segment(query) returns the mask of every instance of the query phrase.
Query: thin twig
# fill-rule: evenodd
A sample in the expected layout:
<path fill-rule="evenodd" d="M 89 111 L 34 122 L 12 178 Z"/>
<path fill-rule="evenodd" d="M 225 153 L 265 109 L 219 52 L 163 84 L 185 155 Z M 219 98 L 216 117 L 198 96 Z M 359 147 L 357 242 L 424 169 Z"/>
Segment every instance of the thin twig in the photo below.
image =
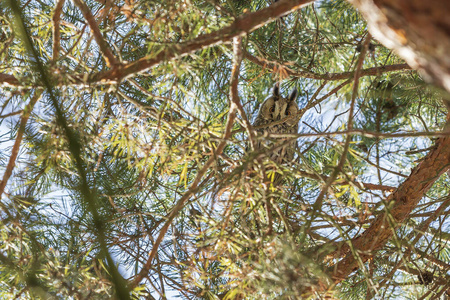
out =
<path fill-rule="evenodd" d="M 447 137 L 436 140 L 436 147 L 412 170 L 410 175 L 384 202 L 394 204 L 392 208 L 387 209 L 374 220 L 371 226 L 360 235 L 354 238 L 339 249 L 330 254 L 331 257 L 339 257 L 346 255 L 345 257 L 334 265 L 330 266 L 329 270 L 333 275 L 334 282 L 337 283 L 345 279 L 348 275 L 356 270 L 365 262 L 373 256 L 392 236 L 396 228 L 400 226 L 410 215 L 411 211 L 416 207 L 418 202 L 425 194 L 439 177 L 450 168 L 450 139 Z M 445 207 L 449 203 L 445 203 L 440 207 Z M 427 226 L 429 219 L 423 224 Z"/>
<path fill-rule="evenodd" d="M 354 71 L 351 72 L 333 73 L 318 74 L 313 72 L 307 71 L 297 71 L 292 69 L 286 65 L 282 63 L 268 60 L 264 58 L 258 57 L 255 56 L 246 51 L 244 53 L 244 57 L 254 63 L 262 67 L 271 71 L 274 69 L 283 69 L 286 74 L 293 77 L 307 78 L 311 79 L 324 80 L 340 80 L 352 78 L 355 76 Z M 387 72 L 398 71 L 411 70 L 410 66 L 406 64 L 395 64 L 393 65 L 389 65 L 371 68 L 360 70 L 360 77 L 367 76 L 377 76 L 383 73 Z"/>
<path fill-rule="evenodd" d="M 19 114 L 20 114 L 24 111 L 23 110 L 19 110 L 19 111 L 12 112 L 4 115 L 0 115 L 0 118 L 5 118 Z"/>
<path fill-rule="evenodd" d="M 350 144 L 351 138 L 351 134 L 347 135 L 341 156 L 337 166 L 334 169 L 332 173 L 328 178 L 321 190 L 315 202 L 312 207 L 314 207 L 309 214 L 309 219 L 305 223 L 304 228 L 308 229 L 311 223 L 313 222 L 321 208 L 325 195 L 329 188 L 335 180 L 337 176 L 342 170 L 347 159 L 347 154 Z M 350 132 L 353 128 L 353 115 L 356 98 L 358 91 L 359 81 L 359 77 L 360 73 L 371 36 L 369 33 L 364 42 L 364 46 L 361 52 L 356 69 L 354 73 L 354 82 L 352 98 L 350 105 L 349 115 L 348 120 L 348 129 Z M 307 235 L 302 235 L 303 240 Z"/>
<path fill-rule="evenodd" d="M 161 62 L 183 57 L 198 50 L 215 45 L 227 42 L 234 38 L 253 31 L 281 16 L 285 15 L 315 1 L 313 0 L 281 0 L 267 7 L 255 12 L 241 15 L 229 26 L 212 33 L 202 35 L 191 41 L 174 45 L 163 50 L 155 56 L 154 54 L 142 58 L 138 60 L 118 67 L 114 69 L 98 73 L 90 77 L 89 82 L 95 82 L 114 81 L 122 79 L 134 74 L 147 70 Z M 82 0 L 73 0 L 77 2 Z"/>
<path fill-rule="evenodd" d="M 93 34 L 94 38 L 99 46 L 102 53 L 104 57 L 108 67 L 114 68 L 118 63 L 116 58 L 113 53 L 110 47 L 106 41 L 103 37 L 101 32 L 96 21 L 89 8 L 84 2 L 83 0 L 73 0 L 76 5 L 81 11 L 84 17 L 88 23 L 90 27 Z"/>
<path fill-rule="evenodd" d="M 241 103 L 238 93 L 237 84 L 238 81 L 236 77 L 235 82 L 235 86 L 232 86 L 232 89 L 230 94 L 232 103 L 234 103 L 235 104 L 240 115 L 244 122 L 244 126 L 247 131 L 249 135 L 249 139 L 251 148 L 253 151 L 255 148 L 255 135 L 254 130 L 251 124 L 248 119 L 242 104 Z M 243 50 L 241 46 L 239 49 L 234 49 L 235 53 L 234 54 L 235 60 L 237 60 L 232 68 L 240 66 L 240 62 L 242 61 L 243 55 Z M 239 64 L 237 64 L 237 61 L 239 61 Z"/>
<path fill-rule="evenodd" d="M 215 152 L 198 172 L 196 177 L 188 190 L 178 201 L 166 218 L 166 222 L 161 229 L 159 234 L 153 245 L 153 247 L 145 264 L 130 284 L 130 288 L 132 289 L 140 283 L 142 279 L 146 277 L 150 269 L 159 247 L 168 230 L 174 219 L 183 208 L 185 204 L 194 193 L 198 190 L 200 182 L 202 178 L 224 149 L 231 135 L 238 108 L 235 101 L 231 101 L 228 118 L 223 139 L 217 147 Z M 237 96 L 237 88 L 239 72 L 242 56 L 240 54 L 242 43 L 241 37 L 236 37 L 233 44 L 234 52 L 234 60 L 231 77 L 230 98 L 235 100 Z"/>
<path fill-rule="evenodd" d="M 336 93 L 342 88 L 350 83 L 354 79 L 349 79 L 337 86 L 322 97 L 313 101 L 308 103 L 304 108 L 300 109 L 296 117 L 300 119 L 306 111 L 315 106 L 319 104 L 326 99 L 332 95 Z M 314 98 L 315 97 L 311 98 L 314 99 Z"/>
<path fill-rule="evenodd" d="M 0 200 L 3 193 L 7 183 L 12 173 L 15 166 L 16 159 L 18 155 L 21 143 L 27 122 L 32 111 L 34 106 L 40 98 L 42 94 L 42 90 L 37 90 L 31 99 L 29 104 L 24 108 L 16 138 L 13 146 L 11 155 L 7 164 L 5 172 L 2 179 L 0 183 Z"/>
<path fill-rule="evenodd" d="M 53 16 L 52 20 L 53 24 L 53 42 L 52 61 L 54 62 L 58 59 L 60 50 L 60 22 L 62 10 L 65 0 L 58 0 L 58 1 L 55 7 Z"/>
<path fill-rule="evenodd" d="M 9 85 L 16 86 L 20 84 L 19 80 L 13 75 L 7 74 L 0 74 L 0 85 Z"/>
<path fill-rule="evenodd" d="M 296 134 L 292 133 L 279 134 L 273 133 L 268 134 L 266 138 L 271 138 L 275 139 L 284 138 L 315 137 L 329 137 L 345 135 L 358 135 L 370 138 L 391 138 L 414 137 L 446 137 L 450 136 L 450 131 L 448 130 L 441 131 L 435 132 L 413 132 L 391 133 L 385 133 L 370 131 L 362 129 L 351 129 L 353 130 L 348 130 L 328 132 L 301 133 Z M 233 134 L 244 131 L 240 129 L 233 132 Z M 258 129 L 263 126 L 254 126 L 254 129 Z M 269 124 L 278 123 L 278 120 L 277 122 L 275 122 Z"/>
<path fill-rule="evenodd" d="M 101 215 L 97 206 L 97 200 L 95 195 L 95 191 L 91 190 L 90 184 L 87 179 L 87 175 L 82 156 L 82 146 L 77 136 L 68 123 L 61 106 L 56 97 L 48 71 L 34 45 L 29 31 L 26 25 L 23 12 L 16 0 L 10 0 L 9 4 L 16 20 L 16 31 L 22 37 L 23 43 L 29 54 L 32 59 L 35 68 L 48 92 L 48 96 L 54 107 L 56 116 L 57 123 L 62 127 L 64 133 L 67 138 L 69 150 L 74 160 L 74 163 L 81 181 L 80 186 L 80 191 L 87 205 L 88 210 L 92 215 L 93 221 L 96 231 L 94 232 L 100 247 L 100 258 L 107 260 L 108 270 L 112 279 L 117 297 L 123 299 L 129 299 L 129 292 L 122 276 L 118 271 L 116 266 L 109 252 L 105 234 L 105 229 Z"/>
<path fill-rule="evenodd" d="M 372 35 L 368 34 L 363 44 L 363 48 L 360 55 L 354 74 L 354 79 L 351 103 L 350 102 L 350 106 L 347 127 L 350 132 L 353 128 L 354 108 L 358 91 L 360 74 L 361 70 L 365 57 L 365 56 Z M 336 177 L 342 170 L 347 159 L 347 155 L 352 135 L 348 134 L 346 138 L 343 150 L 338 164 L 330 176 L 325 185 L 322 189 L 316 201 L 313 206 L 313 211 L 317 211 L 321 208 L 323 198 L 326 192 Z M 314 218 L 314 214 L 310 217 Z"/>

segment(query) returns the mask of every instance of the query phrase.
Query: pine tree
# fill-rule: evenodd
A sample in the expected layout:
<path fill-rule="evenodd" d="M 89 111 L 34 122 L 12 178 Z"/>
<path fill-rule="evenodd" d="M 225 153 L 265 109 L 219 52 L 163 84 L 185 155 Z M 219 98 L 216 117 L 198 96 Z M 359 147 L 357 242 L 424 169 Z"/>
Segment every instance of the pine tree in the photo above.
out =
<path fill-rule="evenodd" d="M 437 298 L 450 295 L 448 272 L 450 261 L 448 209 L 449 199 L 450 140 L 447 135 L 448 107 L 445 80 L 435 80 L 432 86 L 390 49 L 379 35 L 373 38 L 364 19 L 352 5 L 342 0 L 219 1 L 49 0 L 26 1 L 10 0 L 0 3 L 0 131 L 0 198 L 0 298 L 87 299 L 172 299 L 294 299 L 311 298 L 364 299 Z M 251 124 L 258 109 L 277 81 L 282 92 L 296 88 L 300 91 L 299 134 L 283 136 L 260 136 Z M 296 140 L 295 161 L 289 165 L 275 165 L 267 159 L 271 150 Z M 269 152 L 251 148 L 254 139 L 272 140 L 274 146 Z M 285 181 L 277 187 L 269 182 L 274 169 Z M 357 8 L 361 1 L 351 1 Z"/>

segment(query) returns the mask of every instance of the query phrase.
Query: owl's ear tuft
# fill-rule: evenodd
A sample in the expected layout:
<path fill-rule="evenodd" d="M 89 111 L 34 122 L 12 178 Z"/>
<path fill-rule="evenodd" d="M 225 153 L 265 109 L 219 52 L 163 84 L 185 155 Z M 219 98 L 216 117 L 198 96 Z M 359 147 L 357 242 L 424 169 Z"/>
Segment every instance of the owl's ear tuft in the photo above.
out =
<path fill-rule="evenodd" d="M 280 97 L 279 96 L 279 82 L 277 82 L 274 84 L 273 91 L 273 96 L 276 98 Z"/>
<path fill-rule="evenodd" d="M 295 87 L 291 92 L 289 96 L 289 100 L 292 101 L 296 100 L 298 96 L 298 91 Z"/>

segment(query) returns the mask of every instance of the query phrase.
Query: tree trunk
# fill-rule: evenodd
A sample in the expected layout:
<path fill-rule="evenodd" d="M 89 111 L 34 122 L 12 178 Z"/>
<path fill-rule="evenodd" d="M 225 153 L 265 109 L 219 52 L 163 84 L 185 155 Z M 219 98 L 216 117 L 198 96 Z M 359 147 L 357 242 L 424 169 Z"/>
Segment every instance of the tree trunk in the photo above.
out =
<path fill-rule="evenodd" d="M 347 0 L 359 10 L 368 23 L 371 34 L 384 45 L 393 50 L 413 68 L 419 70 L 425 79 L 445 89 L 450 92 L 450 16 L 450 1 L 444 0 Z"/>
<path fill-rule="evenodd" d="M 333 255 L 337 257 L 345 255 L 345 257 L 330 268 L 329 270 L 335 283 L 340 282 L 357 269 L 374 255 L 378 249 L 385 245 L 392 236 L 394 231 L 404 222 L 420 200 L 440 176 L 449 169 L 450 163 L 450 137 L 437 139 L 434 149 L 429 152 L 423 159 L 421 163 L 413 169 L 409 177 L 390 195 L 386 201 L 390 207 L 383 214 L 379 215 L 369 228 L 362 234 L 351 240 L 352 247 L 346 244 Z M 356 259 L 355 254 L 359 255 Z"/>

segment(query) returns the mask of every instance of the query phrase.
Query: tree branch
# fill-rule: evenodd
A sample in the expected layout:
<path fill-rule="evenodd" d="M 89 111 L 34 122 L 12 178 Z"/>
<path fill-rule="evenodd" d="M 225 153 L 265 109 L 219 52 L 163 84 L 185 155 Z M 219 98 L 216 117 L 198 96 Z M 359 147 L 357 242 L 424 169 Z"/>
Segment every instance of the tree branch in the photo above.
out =
<path fill-rule="evenodd" d="M 154 54 L 142 58 L 134 62 L 117 67 L 117 68 L 96 74 L 89 79 L 89 82 L 109 81 L 111 80 L 115 81 L 120 80 L 134 74 L 145 71 L 158 64 L 164 61 L 168 61 L 176 58 L 180 58 L 198 50 L 214 45 L 226 42 L 245 33 L 248 33 L 257 29 L 268 23 L 273 21 L 277 18 L 300 8 L 315 1 L 313 0 L 281 0 L 265 8 L 255 12 L 239 16 L 230 26 L 209 34 L 202 35 L 191 41 L 179 44 L 166 48 L 155 56 Z M 77 2 L 82 0 L 73 0 Z"/>
<path fill-rule="evenodd" d="M 19 80 L 14 76 L 9 74 L 0 74 L 0 86 L 3 82 L 3 84 L 8 85 L 16 86 L 20 84 Z"/>
<path fill-rule="evenodd" d="M 215 153 L 210 157 L 201 170 L 199 170 L 196 177 L 188 190 L 178 201 L 166 218 L 167 219 L 154 243 L 153 247 L 145 264 L 143 267 L 130 284 L 131 289 L 137 286 L 140 282 L 148 273 L 151 267 L 152 262 L 155 257 L 159 247 L 169 228 L 175 218 L 182 209 L 191 196 L 198 190 L 201 179 L 224 149 L 231 135 L 238 108 L 235 102 L 237 98 L 237 88 L 239 72 L 242 56 L 241 51 L 242 44 L 241 37 L 236 37 L 233 44 L 234 52 L 234 57 L 231 78 L 230 97 L 232 100 L 227 121 L 224 135 L 222 140 L 217 147 Z"/>
<path fill-rule="evenodd" d="M 359 188 L 364 189 L 372 190 L 393 191 L 396 189 L 395 187 L 383 185 L 368 183 L 360 182 L 356 182 L 356 184 Z M 308 178 L 323 182 L 327 181 L 329 177 L 324 175 L 315 174 L 304 171 L 298 170 L 300 171 L 295 171 L 297 172 L 299 176 Z M 333 184 L 342 185 L 346 185 L 350 184 L 350 181 L 344 180 L 338 180 L 333 182 Z"/>
<path fill-rule="evenodd" d="M 52 61 L 54 62 L 58 59 L 60 50 L 60 22 L 62 10 L 65 0 L 58 0 L 58 1 L 55 7 L 53 16 L 52 20 L 53 24 L 53 42 Z"/>
<path fill-rule="evenodd" d="M 310 223 L 313 221 L 316 216 L 316 213 L 320 211 L 325 195 L 337 176 L 342 170 L 347 159 L 347 155 L 352 135 L 348 134 L 346 137 L 341 157 L 337 165 L 334 169 L 332 173 L 328 178 L 321 190 L 314 204 L 310 214 L 310 220 L 307 221 L 305 228 L 308 228 Z M 354 82 L 352 95 L 352 99 L 350 105 L 348 120 L 347 125 L 350 132 L 353 128 L 353 115 L 356 98 L 358 92 L 360 72 L 365 58 L 366 53 L 371 36 L 369 34 L 364 41 L 364 45 L 359 57 L 358 62 L 355 69 L 354 76 Z"/>
<path fill-rule="evenodd" d="M 266 69 L 273 70 L 274 68 L 283 69 L 286 74 L 290 76 L 304 78 L 316 79 L 321 80 L 339 80 L 348 79 L 354 77 L 354 71 L 349 72 L 335 73 L 318 74 L 313 72 L 299 71 L 294 70 L 282 63 L 268 60 L 264 58 L 254 56 L 246 51 L 244 53 L 244 57 L 250 61 Z M 367 76 L 374 76 L 379 75 L 383 73 L 395 71 L 409 70 L 412 68 L 406 64 L 395 64 L 393 65 L 389 65 L 364 69 L 360 70 L 360 77 Z"/>
<path fill-rule="evenodd" d="M 448 13 L 450 9 L 450 1 L 434 0 L 421 1 L 415 0 L 346 0 L 357 8 L 367 22 L 369 30 L 374 37 L 387 47 L 394 50 L 415 69 L 421 71 L 425 78 L 444 88 L 450 93 L 450 62 L 447 51 L 450 47 L 450 22 L 448 22 Z"/>
<path fill-rule="evenodd" d="M 412 211 L 419 201 L 439 177 L 450 168 L 450 137 L 441 138 L 436 141 L 436 146 L 424 159 L 420 164 L 413 169 L 410 176 L 386 199 L 386 203 L 393 203 L 393 207 L 377 217 L 371 226 L 361 235 L 352 240 L 351 244 L 354 251 L 350 254 L 350 246 L 347 244 L 337 251 L 340 255 L 348 253 L 343 259 L 329 269 L 332 274 L 335 283 L 342 281 L 351 273 L 360 267 L 359 262 L 364 263 L 373 256 L 375 251 L 381 248 L 391 237 L 395 229 L 400 226 L 403 221 L 407 219 Z"/>
<path fill-rule="evenodd" d="M 110 48 L 108 44 L 103 37 L 101 32 L 95 19 L 90 10 L 83 0 L 73 0 L 76 5 L 81 11 L 84 17 L 88 23 L 91 30 L 93 34 L 94 38 L 99 46 L 108 67 L 112 67 L 113 71 L 118 62 L 116 58 Z"/>
<path fill-rule="evenodd" d="M 1 198 L 7 183 L 12 173 L 15 166 L 16 159 L 18 155 L 21 143 L 27 122 L 35 104 L 41 98 L 42 91 L 37 90 L 31 99 L 29 104 L 24 108 L 23 113 L 21 117 L 20 123 L 16 139 L 13 146 L 11 155 L 7 164 L 5 172 L 1 181 L 0 182 L 0 198 Z"/>

